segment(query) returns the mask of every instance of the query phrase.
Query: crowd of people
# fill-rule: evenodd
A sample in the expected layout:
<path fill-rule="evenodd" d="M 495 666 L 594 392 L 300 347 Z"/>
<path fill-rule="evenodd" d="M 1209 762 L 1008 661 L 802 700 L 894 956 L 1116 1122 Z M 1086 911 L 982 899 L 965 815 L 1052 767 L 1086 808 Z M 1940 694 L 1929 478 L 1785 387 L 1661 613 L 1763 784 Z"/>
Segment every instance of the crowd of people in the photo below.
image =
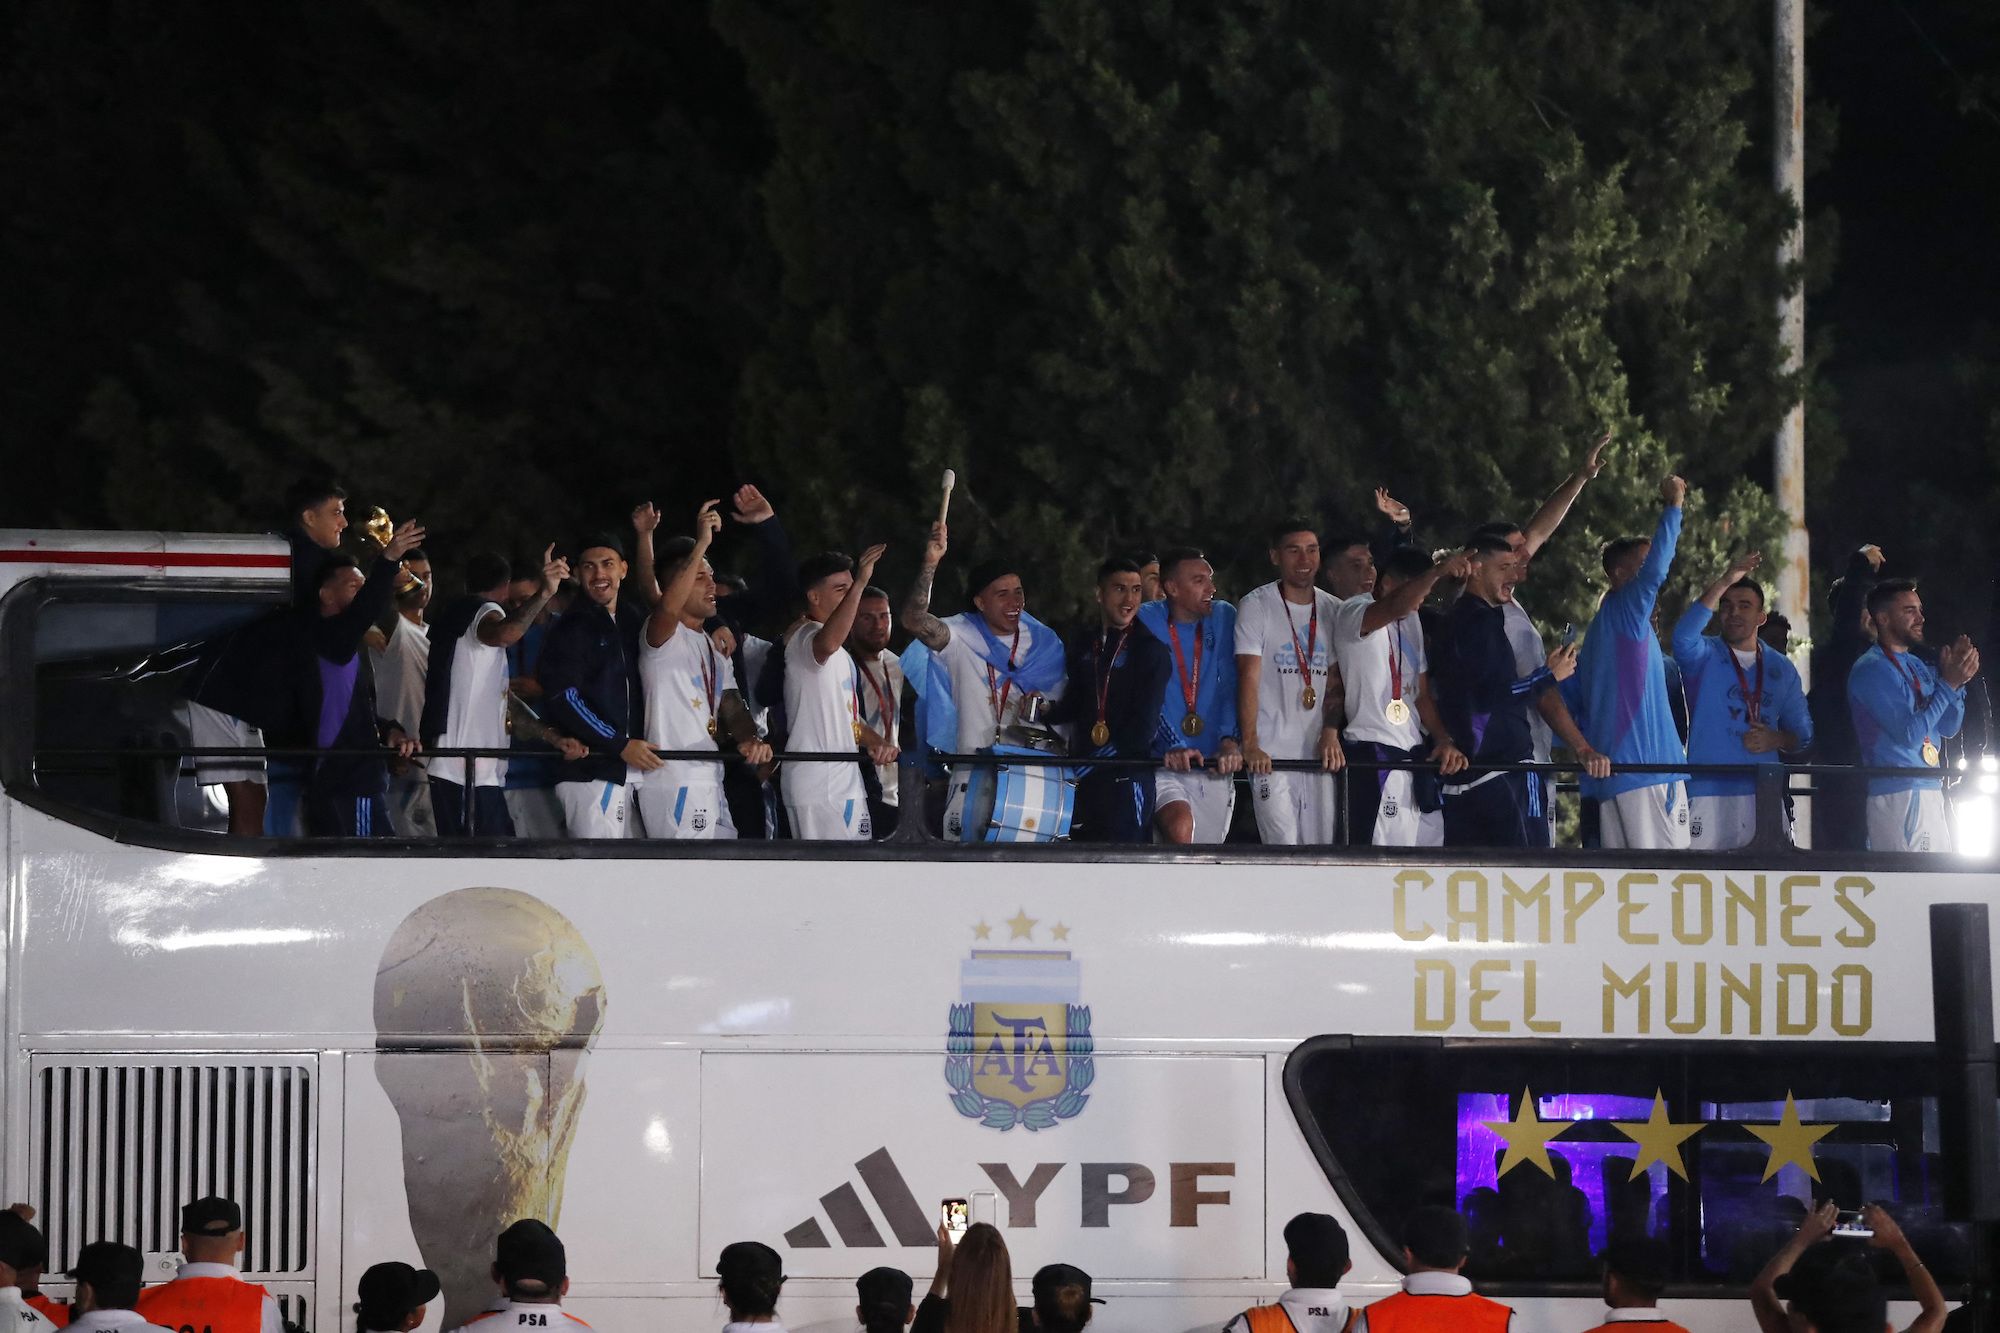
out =
<path fill-rule="evenodd" d="M 81 1333 L 287 1333 L 276 1300 L 237 1268 L 245 1247 L 241 1209 L 229 1199 L 204 1198 L 182 1208 L 182 1263 L 172 1281 L 146 1287 L 140 1251 L 112 1240 L 84 1244 L 67 1274 L 74 1292 L 66 1303 L 39 1290 L 50 1252 L 26 1204 L 0 1212 L 0 1333 L 34 1333 L 64 1326 Z M 1400 1290 L 1359 1306 L 1340 1289 L 1352 1266 L 1348 1234 L 1336 1217 L 1319 1213 L 1297 1214 L 1283 1228 L 1288 1288 L 1275 1302 L 1252 1307 L 1229 1321 L 1224 1333 L 1506 1333 L 1513 1311 L 1479 1292 L 1464 1272 L 1471 1251 L 1466 1223 L 1451 1207 L 1428 1204 L 1411 1211 L 1398 1232 Z M 1066 1262 L 1045 1265 L 1032 1278 L 1030 1305 L 1019 1307 L 1006 1241 L 996 1226 L 977 1222 L 958 1235 L 939 1225 L 937 1269 L 920 1303 L 907 1272 L 878 1266 L 857 1279 L 854 1318 L 864 1333 L 1083 1333 L 1099 1304 L 1090 1274 Z M 1890 1333 L 1885 1290 L 1870 1251 L 1891 1257 L 1920 1312 L 1906 1333 L 1936 1333 L 1949 1327 L 1943 1293 L 1888 1211 L 1876 1204 L 1863 1210 L 1866 1244 L 1836 1236 L 1837 1206 L 1827 1201 L 1813 1210 L 1755 1278 L 1749 1300 L 1761 1333 Z M 522 1218 L 498 1235 L 491 1270 L 493 1298 L 462 1330 L 589 1330 L 590 1324 L 561 1308 L 569 1289 L 566 1247 L 543 1221 Z M 1672 1272 L 1671 1252 L 1658 1238 L 1615 1238 L 1599 1258 L 1606 1315 L 1589 1333 L 1616 1333 L 1632 1323 L 1665 1333 L 1688 1333 L 1658 1309 Z M 728 1313 L 723 1333 L 783 1333 L 780 1311 L 786 1277 L 779 1253 L 759 1241 L 726 1244 L 717 1261 L 718 1297 Z M 442 1291 L 438 1274 L 398 1260 L 371 1265 L 358 1280 L 354 1333 L 414 1333 Z"/>
<path fill-rule="evenodd" d="M 1866 546 L 1837 588 L 1832 641 L 1814 653 L 1809 697 L 1749 552 L 1718 571 L 1664 637 L 1657 616 L 1681 532 L 1684 481 L 1664 478 L 1655 530 L 1602 548 L 1605 590 L 1593 621 L 1548 640 L 1518 596 L 1535 558 L 1603 464 L 1607 435 L 1525 525 L 1496 520 L 1437 553 L 1415 542 L 1409 508 L 1378 490 L 1381 535 L 1330 533 L 1306 516 L 1270 526 L 1271 582 L 1225 601 L 1204 550 L 1185 546 L 1105 560 L 1097 572 L 1095 621 L 1063 635 L 1031 614 L 1019 565 L 1001 556 L 971 566 L 965 610 L 937 614 L 931 590 L 952 549 L 943 519 L 929 529 L 915 582 L 899 602 L 874 580 L 885 546 L 797 558 L 771 505 L 753 485 L 736 491 L 729 516 L 757 545 L 758 583 L 717 573 L 708 556 L 725 520 L 720 500 L 701 505 L 688 534 L 664 538 L 659 510 L 639 505 L 628 529 L 593 533 L 517 566 L 494 553 L 463 554 L 464 591 L 441 598 L 417 522 L 379 533 L 371 565 L 342 550 L 346 494 L 330 482 L 302 484 L 290 497 L 293 607 L 209 645 L 192 676 L 187 721 L 192 747 L 325 750 L 301 762 L 210 755 L 196 772 L 227 791 L 232 832 L 331 835 L 863 839 L 887 836 L 907 810 L 950 839 L 1138 842 L 1217 843 L 1234 836 L 1287 845 L 1550 847 L 1557 747 L 1581 770 L 1584 843 L 1612 848 L 1735 850 L 1757 835 L 1757 769 L 1793 759 L 1904 770 L 1818 785 L 1814 845 L 1943 853 L 1954 845 L 1941 771 L 1981 661 L 1964 636 L 1931 653 L 1916 584 L 1880 576 L 1882 552 Z M 494 751 L 481 758 L 425 756 L 459 747 Z M 892 652 L 898 614 L 910 646 Z M 1247 790 L 1255 821 L 1235 815 Z"/>

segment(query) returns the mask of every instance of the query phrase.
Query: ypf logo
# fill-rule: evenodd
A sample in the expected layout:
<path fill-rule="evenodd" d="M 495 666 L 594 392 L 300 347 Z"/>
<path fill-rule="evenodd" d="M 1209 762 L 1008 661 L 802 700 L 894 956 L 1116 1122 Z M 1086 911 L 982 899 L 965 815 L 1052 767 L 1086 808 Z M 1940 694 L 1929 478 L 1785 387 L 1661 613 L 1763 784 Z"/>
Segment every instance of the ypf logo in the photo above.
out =
<path fill-rule="evenodd" d="M 1009 941 L 1028 941 L 1027 948 L 974 948 L 960 966 L 960 1002 L 950 1007 L 945 1074 L 952 1104 L 961 1115 L 1003 1132 L 1019 1124 L 1032 1132 L 1048 1128 L 1083 1111 L 1094 1075 L 1089 1009 L 1080 1005 L 1080 965 L 1067 949 L 1032 947 L 1039 919 L 1028 917 L 1024 908 L 1001 923 L 1009 929 Z M 1067 943 L 1070 929 L 1059 921 L 1047 931 L 1053 944 Z M 990 940 L 994 928 L 983 921 L 972 928 L 976 940 Z"/>

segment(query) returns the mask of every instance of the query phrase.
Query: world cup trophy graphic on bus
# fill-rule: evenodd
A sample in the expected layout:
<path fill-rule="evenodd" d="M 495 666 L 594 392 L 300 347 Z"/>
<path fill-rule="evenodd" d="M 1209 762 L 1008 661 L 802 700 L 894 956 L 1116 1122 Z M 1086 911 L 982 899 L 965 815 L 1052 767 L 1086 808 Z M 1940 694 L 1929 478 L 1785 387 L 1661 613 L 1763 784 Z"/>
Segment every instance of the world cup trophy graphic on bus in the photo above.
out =
<path fill-rule="evenodd" d="M 379 1079 L 400 1120 L 405 1191 L 412 1230 L 425 1265 L 440 1275 L 446 1305 L 442 1327 L 462 1326 L 495 1295 L 489 1269 L 497 1235 L 516 1220 L 533 1217 L 558 1227 L 567 1162 L 584 1099 L 583 1059 L 602 1025 L 606 997 L 594 953 L 568 918 L 536 897 L 503 888 L 466 888 L 429 900 L 405 917 L 382 954 L 374 994 Z"/>

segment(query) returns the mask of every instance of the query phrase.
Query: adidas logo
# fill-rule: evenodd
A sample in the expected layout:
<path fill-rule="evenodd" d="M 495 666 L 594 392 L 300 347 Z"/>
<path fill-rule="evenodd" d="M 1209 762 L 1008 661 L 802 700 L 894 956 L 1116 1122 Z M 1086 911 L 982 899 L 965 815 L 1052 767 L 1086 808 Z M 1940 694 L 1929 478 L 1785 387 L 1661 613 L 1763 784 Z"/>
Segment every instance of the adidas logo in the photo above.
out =
<path fill-rule="evenodd" d="M 854 1163 L 854 1168 L 880 1214 L 888 1224 L 899 1247 L 923 1248 L 935 1245 L 935 1234 L 930 1221 L 885 1146 Z M 818 1199 L 842 1246 L 852 1248 L 887 1248 L 886 1242 L 852 1183 L 844 1183 Z M 824 1249 L 833 1247 L 818 1218 L 810 1217 L 783 1234 L 788 1246 L 795 1249 Z"/>

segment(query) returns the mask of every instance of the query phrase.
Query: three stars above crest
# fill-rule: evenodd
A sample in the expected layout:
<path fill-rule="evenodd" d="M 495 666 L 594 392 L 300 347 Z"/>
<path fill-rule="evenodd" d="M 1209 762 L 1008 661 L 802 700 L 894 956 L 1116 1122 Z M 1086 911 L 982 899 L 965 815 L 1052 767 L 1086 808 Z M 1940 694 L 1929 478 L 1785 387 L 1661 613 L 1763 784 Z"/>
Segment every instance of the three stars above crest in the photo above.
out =
<path fill-rule="evenodd" d="M 1500 1177 L 1527 1161 L 1552 1177 L 1556 1176 L 1547 1146 L 1579 1122 L 1567 1120 L 1541 1121 L 1533 1091 L 1525 1087 L 1511 1120 L 1480 1122 L 1504 1141 L 1505 1149 L 1496 1174 Z M 1610 1124 L 1639 1148 L 1631 1175 L 1635 1179 L 1655 1163 L 1661 1163 L 1683 1180 L 1688 1180 L 1681 1144 L 1715 1122 L 1675 1122 L 1670 1119 L 1662 1092 L 1657 1089 L 1649 1117 L 1643 1122 L 1614 1121 Z M 1838 1127 L 1834 1124 L 1802 1125 L 1793 1095 L 1788 1090 L 1778 1124 L 1741 1124 L 1742 1128 L 1767 1144 L 1771 1150 L 1762 1179 L 1768 1180 L 1786 1165 L 1799 1166 L 1813 1181 L 1819 1181 L 1812 1145 Z"/>
<path fill-rule="evenodd" d="M 1041 919 L 1029 917 L 1023 907 L 1018 909 L 1014 917 L 1002 919 L 1001 924 L 1009 929 L 1008 940 L 1033 940 L 1035 928 L 1041 924 Z M 982 941 L 991 940 L 994 927 L 983 919 L 971 927 L 975 940 Z M 1048 931 L 1051 941 L 1067 943 L 1071 928 L 1058 921 Z"/>

